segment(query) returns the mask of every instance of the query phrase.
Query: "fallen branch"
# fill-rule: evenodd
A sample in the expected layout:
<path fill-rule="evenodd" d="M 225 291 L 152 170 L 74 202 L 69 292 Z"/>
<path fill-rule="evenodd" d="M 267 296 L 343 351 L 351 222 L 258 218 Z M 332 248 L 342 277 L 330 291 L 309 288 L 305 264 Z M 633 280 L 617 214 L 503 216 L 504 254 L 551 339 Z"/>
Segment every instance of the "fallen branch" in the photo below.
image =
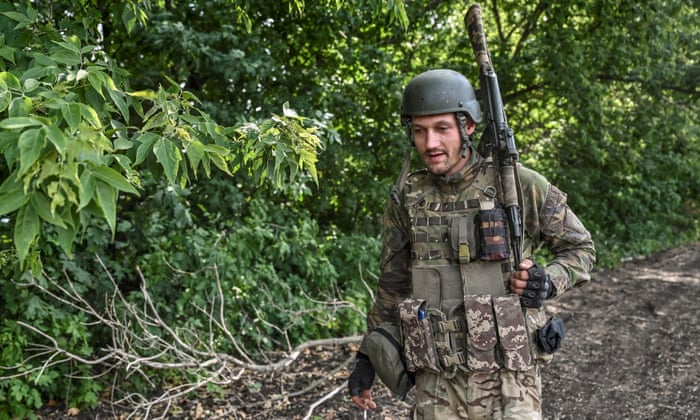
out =
<path fill-rule="evenodd" d="M 312 404 L 309 408 L 308 412 L 304 418 L 306 420 L 310 419 L 316 407 L 317 407 L 327 400 L 334 396 L 343 389 L 347 387 L 347 381 L 342 384 L 329 393 L 325 395 L 320 399 Z"/>
<path fill-rule="evenodd" d="M 77 354 L 62 346 L 60 340 L 38 327 L 22 321 L 18 324 L 42 339 L 45 343 L 32 343 L 26 348 L 29 355 L 20 366 L 1 368 L 8 373 L 0 376 L 0 380 L 34 375 L 37 382 L 49 367 L 72 363 L 92 366 L 94 374 L 89 379 L 95 379 L 110 373 L 114 375 L 110 403 L 128 412 L 127 418 L 137 417 L 146 418 L 165 416 L 177 401 L 198 391 L 205 390 L 211 384 L 220 387 L 247 380 L 251 374 L 269 374 L 288 371 L 301 356 L 310 349 L 321 347 L 338 347 L 359 342 L 362 336 L 313 340 L 299 344 L 279 354 L 276 360 L 258 362 L 228 327 L 224 295 L 216 267 L 215 293 L 208 308 L 198 308 L 209 318 L 208 331 L 193 331 L 168 325 L 164 320 L 150 294 L 143 274 L 137 269 L 141 282 L 141 304 L 137 305 L 125 298 L 101 259 L 97 258 L 98 262 L 108 275 L 112 287 L 111 293 L 105 296 L 105 307 L 99 310 L 81 295 L 72 280 L 67 276 L 63 285 L 48 276 L 41 282 L 24 283 L 20 286 L 30 287 L 84 315 L 90 324 L 98 324 L 108 331 L 112 340 L 98 355 L 88 356 Z M 133 375 L 138 375 L 150 384 L 153 371 L 181 371 L 188 380 L 149 395 L 121 390 L 119 384 Z M 329 373 L 298 390 L 280 392 L 263 397 L 259 402 L 242 402 L 237 408 L 243 408 L 301 396 L 333 379 L 340 370 L 346 369 L 351 358 Z M 218 351 L 214 337 L 227 337 L 235 350 L 235 355 Z M 309 414 L 326 399 L 337 393 L 341 386 L 310 407 Z M 331 301 L 327 304 L 335 308 L 353 305 Z M 41 364 L 26 363 L 33 359 L 43 360 Z M 158 391 L 160 385 L 152 383 L 152 387 Z M 276 326 L 285 334 L 284 326 Z"/>

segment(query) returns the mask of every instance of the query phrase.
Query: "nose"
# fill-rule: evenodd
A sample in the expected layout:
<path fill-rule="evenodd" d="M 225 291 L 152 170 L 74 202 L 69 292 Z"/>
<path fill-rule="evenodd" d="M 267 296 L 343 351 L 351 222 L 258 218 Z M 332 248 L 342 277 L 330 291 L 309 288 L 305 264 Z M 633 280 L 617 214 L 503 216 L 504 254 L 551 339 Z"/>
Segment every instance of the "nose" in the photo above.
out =
<path fill-rule="evenodd" d="M 430 129 L 427 129 L 425 134 L 426 148 L 429 149 L 439 147 L 440 144 L 439 137 L 438 133 L 434 130 Z"/>

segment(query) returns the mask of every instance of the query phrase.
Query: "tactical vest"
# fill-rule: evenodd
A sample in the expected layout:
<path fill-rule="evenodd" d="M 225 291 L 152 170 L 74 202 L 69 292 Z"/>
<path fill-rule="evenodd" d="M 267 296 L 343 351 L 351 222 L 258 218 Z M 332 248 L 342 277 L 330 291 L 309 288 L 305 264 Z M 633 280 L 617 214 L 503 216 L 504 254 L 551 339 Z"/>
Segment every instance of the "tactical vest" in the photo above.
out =
<path fill-rule="evenodd" d="M 469 186 L 436 185 L 428 174 L 407 179 L 404 205 L 409 215 L 412 257 L 411 273 L 412 297 L 401 303 L 399 309 L 408 368 L 411 371 L 426 369 L 437 372 L 457 368 L 468 371 L 493 371 L 503 368 L 514 370 L 525 370 L 532 367 L 526 327 L 518 296 L 507 292 L 512 264 L 507 238 L 507 222 L 499 194 L 497 168 L 485 161 L 479 172 Z"/>

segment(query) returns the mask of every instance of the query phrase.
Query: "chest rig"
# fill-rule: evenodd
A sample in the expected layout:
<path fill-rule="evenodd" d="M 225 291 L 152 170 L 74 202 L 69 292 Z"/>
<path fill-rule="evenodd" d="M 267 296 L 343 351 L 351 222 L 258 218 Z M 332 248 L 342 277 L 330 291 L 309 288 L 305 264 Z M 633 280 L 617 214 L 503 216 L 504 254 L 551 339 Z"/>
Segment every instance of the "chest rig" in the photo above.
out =
<path fill-rule="evenodd" d="M 506 295 L 506 284 L 510 276 L 511 261 L 507 241 L 506 219 L 499 217 L 499 196 L 497 188 L 497 168 L 484 161 L 476 176 L 468 186 L 461 183 L 435 184 L 429 174 L 414 181 L 409 180 L 405 203 L 409 216 L 412 256 L 412 276 L 413 296 L 427 300 L 429 306 L 449 312 L 455 305 L 462 303 L 464 294 L 484 294 L 499 296 Z"/>
<path fill-rule="evenodd" d="M 427 369 L 438 372 L 457 369 L 468 371 L 493 371 L 503 368 L 511 370 L 525 370 L 531 367 L 527 331 L 518 297 L 506 291 L 513 262 L 509 252 L 507 223 L 497 186 L 499 181 L 497 168 L 488 161 L 482 161 L 476 174 L 471 182 L 461 179 L 455 182 L 435 182 L 435 177 L 426 173 L 407 179 L 404 205 L 408 212 L 412 258 L 411 267 L 412 297 L 401 303 L 399 309 L 409 370 Z"/>

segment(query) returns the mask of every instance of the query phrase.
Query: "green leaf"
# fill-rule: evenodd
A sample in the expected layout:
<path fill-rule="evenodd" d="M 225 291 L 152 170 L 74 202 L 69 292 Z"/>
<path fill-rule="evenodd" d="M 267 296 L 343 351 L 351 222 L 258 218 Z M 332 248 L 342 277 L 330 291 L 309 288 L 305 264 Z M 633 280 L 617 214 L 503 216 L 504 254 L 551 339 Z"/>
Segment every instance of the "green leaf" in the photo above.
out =
<path fill-rule="evenodd" d="M 29 127 L 42 125 L 41 121 L 35 118 L 23 116 L 19 116 L 17 117 L 11 117 L 0 121 L 0 128 L 11 130 L 17 130 Z"/>
<path fill-rule="evenodd" d="M 52 124 L 53 125 L 47 125 L 41 128 L 45 133 L 45 135 L 54 146 L 59 154 L 64 157 L 66 150 L 66 145 L 65 138 L 63 133 L 57 126 Z"/>
<path fill-rule="evenodd" d="M 204 155 L 204 145 L 199 141 L 195 140 L 188 144 L 185 155 L 188 159 L 191 166 L 195 172 L 195 173 Z"/>
<path fill-rule="evenodd" d="M 20 159 L 20 163 L 19 174 L 23 175 L 37 162 L 46 143 L 45 138 L 40 129 L 31 128 L 22 132 L 19 139 Z"/>
<path fill-rule="evenodd" d="M 102 129 L 102 124 L 100 120 L 99 116 L 95 109 L 85 104 L 81 103 L 79 104 L 82 117 L 94 128 L 98 129 Z"/>
<path fill-rule="evenodd" d="M 25 79 L 23 83 L 23 92 L 26 94 L 31 94 L 38 86 L 39 88 L 40 82 L 36 79 L 31 78 L 29 79 Z"/>
<path fill-rule="evenodd" d="M 95 197 L 96 185 L 96 181 L 91 171 L 85 169 L 80 177 L 80 202 L 78 207 L 75 211 L 79 211 L 88 206 Z"/>
<path fill-rule="evenodd" d="M 7 12 L 3 12 L 2 14 L 15 21 L 19 22 L 14 29 L 20 29 L 28 26 L 34 22 L 23 14 L 17 12 L 11 11 Z"/>
<path fill-rule="evenodd" d="M 208 157 L 214 164 L 217 167 L 222 171 L 228 175 L 232 175 L 229 168 L 227 163 L 222 155 L 216 154 L 209 154 Z"/>
<path fill-rule="evenodd" d="M 208 144 L 204 145 L 204 151 L 208 153 L 212 153 L 220 155 L 224 157 L 228 155 L 230 151 L 226 148 L 225 147 L 214 144 Z"/>
<path fill-rule="evenodd" d="M 72 257 L 73 251 L 73 244 L 75 240 L 77 233 L 78 229 L 77 225 L 67 225 L 64 227 L 57 227 L 56 230 L 57 235 L 56 239 L 58 244 L 65 253 L 70 257 Z"/>
<path fill-rule="evenodd" d="M 117 193 L 117 189 L 104 182 L 97 180 L 96 183 L 96 197 L 97 205 L 101 208 L 103 215 L 107 222 L 113 235 L 116 230 L 116 207 L 118 194 Z"/>
<path fill-rule="evenodd" d="M 60 227 L 65 228 L 66 227 L 62 219 L 56 217 L 51 211 L 51 204 L 49 199 L 41 192 L 38 191 L 31 194 L 30 204 L 31 206 L 39 217 L 47 222 Z"/>
<path fill-rule="evenodd" d="M 116 90 L 108 90 L 109 95 L 115 105 L 119 110 L 125 121 L 128 123 L 129 119 L 129 110 L 126 102 L 124 93 Z"/>
<path fill-rule="evenodd" d="M 88 80 L 93 89 L 104 99 L 103 86 L 105 75 L 104 73 L 100 71 L 88 70 Z"/>
<path fill-rule="evenodd" d="M 126 93 L 130 96 L 141 99 L 146 100 L 152 101 L 156 99 L 156 93 L 152 90 L 141 90 L 143 91 L 138 91 L 130 92 Z"/>
<path fill-rule="evenodd" d="M 21 89 L 21 84 L 18 78 L 13 74 L 9 72 L 3 71 L 4 72 L 0 72 L 0 80 L 1 80 L 5 83 L 6 83 L 8 88 L 17 90 Z"/>
<path fill-rule="evenodd" d="M 25 96 L 20 97 L 16 97 L 12 99 L 8 107 L 8 113 L 9 117 L 14 118 L 28 118 L 28 116 L 32 110 L 33 105 L 32 98 Z"/>
<path fill-rule="evenodd" d="M 15 176 L 9 176 L 0 187 L 0 215 L 4 215 L 12 212 L 22 207 L 29 201 L 29 197 L 24 193 L 21 182 L 17 181 Z"/>
<path fill-rule="evenodd" d="M 139 135 L 135 140 L 139 140 L 140 144 L 137 149 L 136 159 L 133 165 L 137 165 L 145 160 L 147 156 L 153 152 L 153 146 L 155 142 L 159 139 L 159 136 L 154 133 L 147 133 Z"/>
<path fill-rule="evenodd" d="M 55 52 L 50 55 L 51 59 L 52 59 L 58 63 L 63 64 L 69 66 L 76 66 L 82 63 L 80 55 L 75 54 L 69 51 L 64 50 L 60 50 Z"/>
<path fill-rule="evenodd" d="M 78 45 L 74 45 L 68 42 L 56 41 L 52 41 L 61 48 L 54 48 L 51 57 L 54 61 L 71 66 L 76 66 L 82 63 L 81 53 Z"/>
<path fill-rule="evenodd" d="M 183 159 L 178 148 L 170 141 L 164 138 L 160 138 L 156 143 L 153 150 L 157 158 L 164 170 L 166 177 L 171 184 L 176 185 L 176 178 L 180 161 Z"/>
<path fill-rule="evenodd" d="M 0 112 L 3 112 L 9 105 L 12 99 L 12 93 L 9 89 L 6 83 L 0 78 Z"/>
<path fill-rule="evenodd" d="M 127 179 L 114 169 L 106 166 L 99 166 L 92 169 L 92 172 L 96 178 L 119 190 L 137 195 L 139 195 L 138 191 L 129 183 Z"/>
<path fill-rule="evenodd" d="M 78 103 L 66 103 L 61 106 L 61 112 L 64 118 L 68 124 L 71 132 L 76 132 L 79 127 L 81 119 L 81 115 L 80 106 Z"/>
<path fill-rule="evenodd" d="M 61 47 L 65 50 L 72 52 L 76 54 L 80 54 L 81 52 L 79 45 L 78 46 L 79 42 L 75 44 L 69 42 L 59 41 L 51 41 L 55 44 Z"/>
<path fill-rule="evenodd" d="M 120 136 L 113 141 L 113 146 L 115 150 L 128 150 L 132 148 L 133 147 L 133 143 L 128 139 Z"/>
<path fill-rule="evenodd" d="M 20 208 L 15 225 L 14 236 L 14 242 L 20 262 L 26 260 L 32 245 L 38 236 L 40 224 L 39 218 L 32 206 L 25 206 Z"/>

